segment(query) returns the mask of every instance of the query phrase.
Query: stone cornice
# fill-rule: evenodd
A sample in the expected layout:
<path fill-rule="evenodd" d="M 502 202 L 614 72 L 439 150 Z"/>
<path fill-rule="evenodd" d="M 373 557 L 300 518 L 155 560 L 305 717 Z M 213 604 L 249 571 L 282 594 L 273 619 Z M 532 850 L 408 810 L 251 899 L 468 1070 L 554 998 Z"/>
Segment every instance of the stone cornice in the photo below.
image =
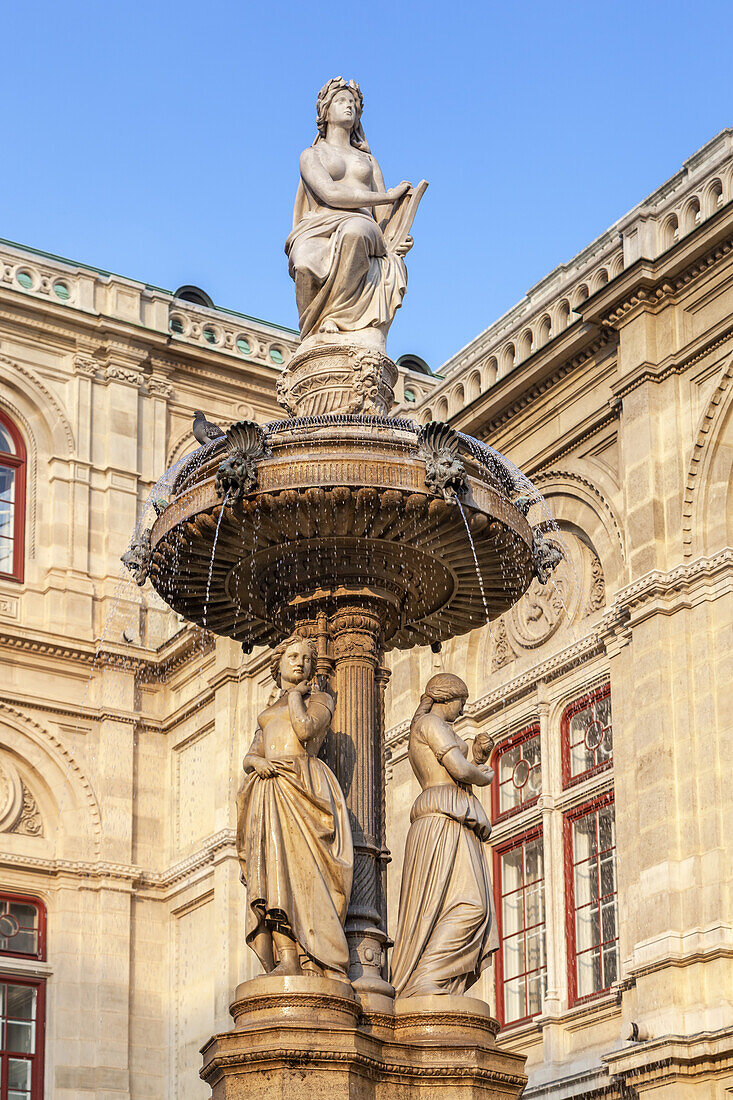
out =
<path fill-rule="evenodd" d="M 160 872 L 149 871 L 136 865 L 103 860 L 81 860 L 49 859 L 0 851 L 0 867 L 26 870 L 53 877 L 69 876 L 74 879 L 97 881 L 101 885 L 108 884 L 125 885 L 128 889 L 136 891 L 152 891 L 164 898 L 165 892 L 187 883 L 203 869 L 210 867 L 223 857 L 236 859 L 236 835 L 233 829 L 224 829 L 210 836 L 198 851 Z"/>
<path fill-rule="evenodd" d="M 721 583 L 726 591 L 733 591 L 733 548 L 724 548 L 718 553 L 666 571 L 656 570 L 644 575 L 617 592 L 612 603 L 586 635 L 528 668 L 515 677 L 466 705 L 466 716 L 477 722 L 486 720 L 509 703 L 513 703 L 535 687 L 538 681 L 550 682 L 568 671 L 606 652 L 611 640 L 620 635 L 629 638 L 635 625 L 650 615 L 660 612 L 670 614 L 700 600 L 719 596 Z M 409 735 L 410 720 L 406 720 L 388 730 L 385 736 L 385 746 L 392 757 L 405 744 Z M 709 591 L 711 581 L 717 586 L 714 594 Z"/>
<path fill-rule="evenodd" d="M 635 1091 L 645 1086 L 644 1091 L 678 1082 L 693 1078 L 699 1080 L 712 1073 L 718 1075 L 733 1069 L 733 1026 L 714 1031 L 699 1032 L 692 1036 L 670 1034 L 633 1043 L 602 1055 L 602 1060 L 608 1067 L 612 1080 L 632 1087 Z"/>

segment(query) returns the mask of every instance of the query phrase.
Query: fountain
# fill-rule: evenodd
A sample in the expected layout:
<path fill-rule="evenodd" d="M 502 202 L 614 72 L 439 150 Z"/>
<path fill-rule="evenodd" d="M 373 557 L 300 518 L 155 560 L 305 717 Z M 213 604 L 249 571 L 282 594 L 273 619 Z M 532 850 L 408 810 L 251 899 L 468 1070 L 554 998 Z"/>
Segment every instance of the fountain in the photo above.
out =
<path fill-rule="evenodd" d="M 524 1087 L 523 1058 L 495 1046 L 496 1025 L 483 1001 L 452 995 L 395 999 L 387 962 L 383 740 L 384 652 L 441 643 L 503 613 L 519 599 L 535 576 L 544 582 L 560 555 L 526 519 L 532 499 L 497 453 L 443 425 L 389 417 L 397 369 L 385 353 L 386 332 L 407 284 L 403 257 L 411 245 L 409 230 L 426 184 L 386 190 L 362 135 L 360 90 L 339 78 L 323 87 L 318 104 L 319 139 L 301 158 L 302 178 L 288 251 L 301 318 L 302 347 L 282 374 L 277 396 L 288 417 L 263 426 L 241 421 L 200 447 L 178 470 L 151 529 L 140 535 L 125 558 L 140 584 L 148 577 L 165 602 L 190 621 L 241 643 L 245 652 L 297 635 L 311 647 L 301 658 L 318 689 L 311 697 L 333 699 L 331 732 L 322 740 L 330 716 L 324 704 L 315 751 L 343 790 L 353 841 L 353 880 L 344 924 L 349 974 L 334 972 L 315 948 L 299 947 L 288 968 L 275 967 L 271 944 L 267 974 L 237 987 L 232 1006 L 235 1030 L 214 1036 L 205 1047 L 203 1074 L 217 1100 L 292 1095 L 385 1099 L 409 1090 L 416 1100 L 441 1085 L 449 1097 L 518 1097 Z M 288 914 L 265 918 L 264 901 L 259 927 L 298 938 Z"/>

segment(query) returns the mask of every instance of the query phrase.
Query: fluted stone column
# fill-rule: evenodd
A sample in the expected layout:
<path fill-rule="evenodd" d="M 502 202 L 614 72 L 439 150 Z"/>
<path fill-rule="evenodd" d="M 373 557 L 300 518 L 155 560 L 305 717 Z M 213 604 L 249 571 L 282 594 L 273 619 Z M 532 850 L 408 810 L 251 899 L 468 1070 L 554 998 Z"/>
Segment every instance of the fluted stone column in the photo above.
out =
<path fill-rule="evenodd" d="M 336 773 L 344 791 L 350 815 L 354 842 L 354 879 L 346 926 L 346 934 L 350 950 L 349 976 L 357 992 L 393 996 L 393 989 L 382 976 L 386 939 L 383 880 L 384 849 L 383 758 L 382 677 L 380 671 L 382 620 L 378 610 L 355 603 L 338 610 L 331 619 L 330 628 L 337 698 L 334 719 Z"/>

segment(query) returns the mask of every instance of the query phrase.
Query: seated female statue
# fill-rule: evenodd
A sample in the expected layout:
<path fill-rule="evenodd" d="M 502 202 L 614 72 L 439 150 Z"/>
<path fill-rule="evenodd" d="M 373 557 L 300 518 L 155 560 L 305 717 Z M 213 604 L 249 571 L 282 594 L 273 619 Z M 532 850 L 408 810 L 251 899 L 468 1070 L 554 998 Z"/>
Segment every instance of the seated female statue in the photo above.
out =
<path fill-rule="evenodd" d="M 363 97 L 357 83 L 332 78 L 320 91 L 317 103 L 318 134 L 314 143 L 300 155 L 301 180 L 295 202 L 293 229 L 285 244 L 291 275 L 294 279 L 302 339 L 315 334 L 378 329 L 383 338 L 406 291 L 407 274 L 403 258 L 412 243 L 409 237 L 390 251 L 383 233 L 394 205 L 410 190 L 410 183 L 402 182 L 398 187 L 386 190 L 380 167 L 368 148 L 361 124 Z"/>
<path fill-rule="evenodd" d="M 345 800 L 336 777 L 317 755 L 329 728 L 333 712 L 333 696 L 313 689 L 311 679 L 315 669 L 316 650 L 312 641 L 293 634 L 272 652 L 271 671 L 282 695 L 260 714 L 254 739 L 243 763 L 245 776 L 237 797 L 237 844 L 243 880 L 247 888 L 246 939 L 267 972 L 286 976 L 308 971 L 344 979 L 348 968 L 348 947 L 343 929 L 351 888 L 353 869 L 353 845 Z"/>
<path fill-rule="evenodd" d="M 398 923 L 392 962 L 392 982 L 399 997 L 435 994 L 462 994 L 475 983 L 499 946 L 485 843 L 491 831 L 490 821 L 470 785 L 488 786 L 494 776 L 490 768 L 469 762 L 467 744 L 453 731 L 453 723 L 462 712 L 468 693 L 465 683 L 455 675 L 443 673 L 430 678 L 410 726 L 408 757 L 422 790 L 412 808 L 403 867 Z"/>

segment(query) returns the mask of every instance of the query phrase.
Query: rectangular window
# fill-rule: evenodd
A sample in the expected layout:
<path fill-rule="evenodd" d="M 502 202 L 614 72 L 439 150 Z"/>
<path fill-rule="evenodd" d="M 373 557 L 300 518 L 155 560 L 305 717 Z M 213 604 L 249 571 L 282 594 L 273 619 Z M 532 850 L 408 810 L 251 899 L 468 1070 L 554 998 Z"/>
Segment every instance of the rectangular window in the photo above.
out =
<path fill-rule="evenodd" d="M 543 843 L 541 829 L 535 829 L 495 850 L 494 859 L 496 886 L 499 898 L 498 914 L 501 946 L 496 965 L 498 1011 L 502 1022 L 507 1024 L 530 1018 L 540 1012 L 546 988 L 546 964 Z"/>
<path fill-rule="evenodd" d="M 563 786 L 571 785 L 608 765 L 612 759 L 613 745 L 610 690 L 610 685 L 605 685 L 571 704 L 564 712 L 561 723 Z"/>
<path fill-rule="evenodd" d="M 569 981 L 571 1003 L 608 989 L 618 976 L 617 888 L 615 854 L 615 829 L 613 795 L 609 793 L 591 804 L 572 811 L 566 815 L 565 826 L 567 861 L 573 872 L 569 881 L 568 930 Z"/>
<path fill-rule="evenodd" d="M 42 1100 L 44 1009 L 44 983 L 28 981 L 8 976 L 0 976 L 0 1100 Z"/>
<path fill-rule="evenodd" d="M 532 726 L 511 738 L 496 749 L 492 762 L 492 766 L 497 776 L 492 786 L 493 816 L 495 821 L 506 815 L 516 812 L 535 803 L 541 792 L 540 733 L 538 726 Z"/>

